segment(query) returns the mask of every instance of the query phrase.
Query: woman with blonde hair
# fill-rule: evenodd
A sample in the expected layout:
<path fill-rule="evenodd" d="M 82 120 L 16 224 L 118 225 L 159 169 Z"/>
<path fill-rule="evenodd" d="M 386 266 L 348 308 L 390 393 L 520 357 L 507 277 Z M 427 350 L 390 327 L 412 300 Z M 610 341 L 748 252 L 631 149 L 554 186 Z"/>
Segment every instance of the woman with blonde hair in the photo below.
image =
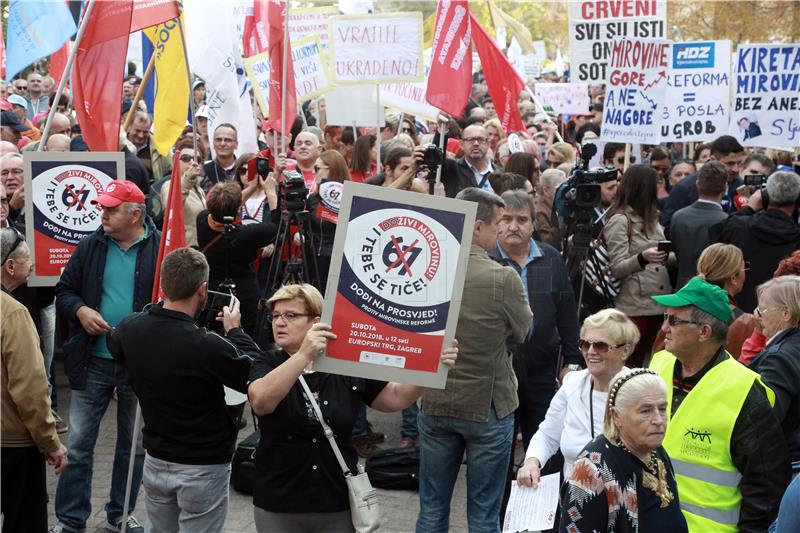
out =
<path fill-rule="evenodd" d="M 498 118 L 494 118 L 486 121 L 484 125 L 488 135 L 489 146 L 493 153 L 495 153 L 497 147 L 500 142 L 506 139 L 505 132 Z"/>

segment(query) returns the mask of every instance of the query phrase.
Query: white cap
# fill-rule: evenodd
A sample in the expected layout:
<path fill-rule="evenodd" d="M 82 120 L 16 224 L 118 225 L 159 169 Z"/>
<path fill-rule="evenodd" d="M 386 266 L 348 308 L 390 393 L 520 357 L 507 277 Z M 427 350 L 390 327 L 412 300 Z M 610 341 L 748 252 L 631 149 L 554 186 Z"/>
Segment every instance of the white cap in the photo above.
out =
<path fill-rule="evenodd" d="M 208 106 L 204 104 L 200 106 L 197 110 L 195 114 L 195 117 L 202 117 L 208 119 L 209 117 L 208 110 Z"/>

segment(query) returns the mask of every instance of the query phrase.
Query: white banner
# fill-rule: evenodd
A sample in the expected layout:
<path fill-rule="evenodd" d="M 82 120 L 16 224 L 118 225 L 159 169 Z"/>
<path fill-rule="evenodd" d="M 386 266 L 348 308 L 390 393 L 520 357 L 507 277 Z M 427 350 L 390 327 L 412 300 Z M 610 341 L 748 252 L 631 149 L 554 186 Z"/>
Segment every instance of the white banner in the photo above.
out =
<path fill-rule="evenodd" d="M 560 114 L 570 114 L 585 115 L 589 114 L 590 100 L 588 93 L 588 85 L 585 83 L 544 83 L 540 82 L 535 84 L 535 93 L 543 105 L 552 107 L 553 111 Z"/>
<path fill-rule="evenodd" d="M 292 56 L 298 103 L 318 96 L 331 90 L 332 86 L 327 63 L 324 56 L 319 38 L 315 34 L 292 43 Z"/>
<path fill-rule="evenodd" d="M 601 139 L 607 142 L 622 142 L 650 144 L 658 144 L 660 135 L 660 114 L 658 110 L 663 109 L 667 86 L 667 73 L 669 66 L 670 42 L 665 40 L 620 38 L 613 41 L 604 106 Z"/>
<path fill-rule="evenodd" d="M 343 126 L 369 126 L 373 127 L 385 124 L 384 106 L 377 106 L 376 85 L 369 85 L 350 85 L 337 87 L 325 95 L 327 124 Z"/>
<path fill-rule="evenodd" d="M 296 42 L 306 37 L 315 35 L 319 37 L 323 49 L 327 51 L 329 35 L 328 26 L 328 18 L 338 15 L 338 10 L 332 6 L 328 7 L 311 8 L 305 9 L 289 10 L 289 30 L 291 43 L 293 47 Z"/>
<path fill-rule="evenodd" d="M 329 19 L 329 36 L 333 75 L 336 83 L 353 84 L 423 81 L 424 77 L 422 50 L 423 50 L 423 33 L 421 12 L 369 15 L 336 16 Z"/>
<path fill-rule="evenodd" d="M 788 148 L 800 146 L 800 44 L 751 44 L 738 46 L 734 67 L 735 92 L 731 108 L 729 132 L 747 146 L 779 147 Z"/>
<path fill-rule="evenodd" d="M 666 0 L 581 0 L 569 0 L 570 68 L 571 81 L 576 82 L 602 83 L 607 81 L 607 70 L 612 51 L 611 44 L 614 38 L 626 36 L 632 38 L 665 38 L 667 4 Z"/>

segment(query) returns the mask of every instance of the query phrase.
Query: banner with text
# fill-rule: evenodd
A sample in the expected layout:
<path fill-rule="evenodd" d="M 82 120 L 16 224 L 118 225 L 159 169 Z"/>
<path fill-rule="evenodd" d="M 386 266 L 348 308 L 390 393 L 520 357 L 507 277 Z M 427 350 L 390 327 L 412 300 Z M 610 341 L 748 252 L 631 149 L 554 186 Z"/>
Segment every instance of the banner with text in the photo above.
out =
<path fill-rule="evenodd" d="M 311 35 L 305 38 L 297 40 L 291 44 L 296 89 L 299 102 L 313 98 L 332 90 L 328 66 L 319 38 L 315 35 Z"/>
<path fill-rule="evenodd" d="M 612 52 L 612 40 L 619 37 L 642 38 L 665 38 L 667 4 L 666 0 L 569 0 L 570 58 L 570 81 L 577 82 L 602 83 L 607 81 L 607 71 Z"/>
<path fill-rule="evenodd" d="M 585 115 L 590 114 L 590 99 L 588 93 L 588 85 L 585 83 L 540 83 L 536 83 L 534 92 L 544 106 L 550 106 L 554 112 L 561 114 L 570 114 Z"/>
<path fill-rule="evenodd" d="M 424 77 L 423 60 L 423 39 L 422 16 L 420 12 L 364 15 L 336 16 L 329 19 L 329 44 L 332 57 L 332 67 L 335 83 L 353 84 L 403 82 L 423 81 Z"/>
<path fill-rule="evenodd" d="M 671 62 L 667 83 L 668 89 L 665 103 L 661 116 L 661 142 L 710 141 L 717 137 L 727 130 L 729 119 L 729 101 L 731 41 L 711 41 L 707 42 L 672 42 Z"/>
<path fill-rule="evenodd" d="M 315 35 L 319 37 L 323 50 L 327 50 L 329 34 L 328 27 L 328 18 L 338 15 L 338 9 L 332 5 L 328 7 L 323 7 L 303 9 L 289 10 L 289 19 L 288 23 L 291 43 L 294 48 L 297 41 L 306 37 Z"/>
<path fill-rule="evenodd" d="M 622 142 L 652 144 L 659 144 L 661 117 L 658 110 L 663 108 L 666 96 L 667 82 L 667 75 L 669 68 L 671 43 L 667 40 L 614 38 L 608 69 L 609 73 L 604 104 L 603 119 L 600 138 L 607 142 Z"/>
<path fill-rule="evenodd" d="M 80 240 L 97 230 L 101 222 L 102 208 L 92 203 L 105 189 L 113 179 L 125 180 L 124 154 L 120 152 L 109 153 L 67 152 L 23 152 L 25 179 L 25 190 L 31 201 L 25 203 L 26 233 L 34 264 L 28 286 L 51 286 L 55 285 Z"/>
<path fill-rule="evenodd" d="M 729 132 L 747 146 L 756 146 L 789 148 L 800 146 L 800 44 L 749 44 L 739 45 L 734 62 L 734 91 Z"/>
<path fill-rule="evenodd" d="M 439 113 L 439 109 L 429 104 L 425 98 L 427 87 L 428 74 L 430 69 L 428 65 L 425 74 L 425 80 L 420 82 L 414 82 L 387 84 L 383 84 L 379 86 L 381 104 L 387 107 L 395 109 L 402 112 L 414 115 L 419 119 L 428 119 L 435 120 Z"/>
<path fill-rule="evenodd" d="M 270 81 L 270 70 L 269 51 L 243 59 L 246 72 L 254 91 L 254 95 L 263 116 L 268 118 L 269 114 L 269 108 L 268 101 Z"/>
<path fill-rule="evenodd" d="M 443 348 L 451 343 L 455 334 L 476 208 L 474 203 L 346 182 L 336 233 L 322 321 L 331 325 L 338 339 L 329 341 L 326 354 L 314 362 L 314 369 L 326 372 L 444 389 L 447 371 L 440 359 Z"/>

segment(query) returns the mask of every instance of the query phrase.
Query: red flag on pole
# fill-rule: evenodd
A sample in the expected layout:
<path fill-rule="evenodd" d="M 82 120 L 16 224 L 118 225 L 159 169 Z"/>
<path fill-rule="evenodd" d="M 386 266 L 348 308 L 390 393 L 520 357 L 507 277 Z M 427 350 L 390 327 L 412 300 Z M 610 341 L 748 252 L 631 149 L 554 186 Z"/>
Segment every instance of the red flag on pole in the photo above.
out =
<path fill-rule="evenodd" d="M 517 103 L 520 94 L 525 87 L 525 83 L 503 53 L 474 16 L 470 14 L 473 41 L 479 56 L 489 92 L 495 107 L 499 119 L 506 133 L 525 130 Z"/>
<path fill-rule="evenodd" d="M 427 102 L 449 114 L 456 117 L 461 115 L 469 98 L 472 81 L 471 35 L 468 0 L 440 1 L 438 4 L 431 66 L 427 85 L 426 98 Z"/>
<path fill-rule="evenodd" d="M 150 0 L 148 1 L 135 1 L 134 5 L 130 28 L 131 33 L 177 18 L 180 14 L 178 3 L 176 0 Z"/>
<path fill-rule="evenodd" d="M 95 3 L 79 46 L 74 64 L 72 81 L 76 115 L 81 127 L 83 137 L 91 151 L 119 151 L 120 124 L 121 118 L 121 93 L 133 6 L 132 0 L 115 0 Z"/>
<path fill-rule="evenodd" d="M 288 44 L 288 36 L 284 37 L 287 12 L 287 3 L 283 0 L 268 0 L 270 75 L 269 108 L 269 120 L 271 128 L 284 134 L 282 122 L 286 123 L 286 131 L 290 130 L 297 115 L 297 98 L 291 53 L 291 47 L 284 53 L 284 43 Z M 284 67 L 286 71 L 286 86 L 283 90 Z M 286 117 L 282 121 L 282 107 L 285 107 Z M 282 103 L 282 92 L 286 98 L 285 106 Z M 284 66 L 284 54 L 288 60 Z"/>
<path fill-rule="evenodd" d="M 244 57 L 250 57 L 264 52 L 269 49 L 269 42 L 268 38 L 269 32 L 268 9 L 268 4 L 267 0 L 254 0 L 253 14 L 245 18 L 243 33 L 243 47 Z"/>
<path fill-rule="evenodd" d="M 71 41 L 67 40 L 62 47 L 50 56 L 50 65 L 49 76 L 53 78 L 54 82 L 54 87 L 58 87 L 66 66 L 71 48 Z"/>
<path fill-rule="evenodd" d="M 179 159 L 181 151 L 176 151 L 173 157 L 173 162 L 168 201 L 165 207 L 161 238 L 158 252 L 152 296 L 152 301 L 157 302 L 163 299 L 160 283 L 160 269 L 164 257 L 172 251 L 186 246 L 186 235 L 185 231 L 182 189 L 182 179 Z"/>

